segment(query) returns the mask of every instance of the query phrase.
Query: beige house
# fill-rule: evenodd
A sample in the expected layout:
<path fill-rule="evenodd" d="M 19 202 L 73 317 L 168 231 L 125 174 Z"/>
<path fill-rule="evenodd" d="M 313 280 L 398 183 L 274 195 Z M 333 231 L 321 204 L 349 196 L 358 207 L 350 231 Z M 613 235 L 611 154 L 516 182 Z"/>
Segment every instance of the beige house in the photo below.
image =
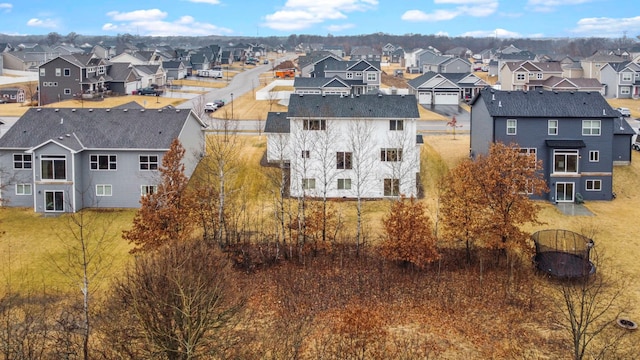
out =
<path fill-rule="evenodd" d="M 500 69 L 501 90 L 529 90 L 538 88 L 549 78 L 555 76 L 562 77 L 563 71 L 561 63 L 557 62 L 536 62 L 528 61 L 510 62 L 504 62 Z"/>
<path fill-rule="evenodd" d="M 592 78 L 600 80 L 600 69 L 608 63 L 619 63 L 627 60 L 622 57 L 617 55 L 602 54 L 597 53 L 580 61 L 583 71 L 583 77 L 588 78 Z"/>

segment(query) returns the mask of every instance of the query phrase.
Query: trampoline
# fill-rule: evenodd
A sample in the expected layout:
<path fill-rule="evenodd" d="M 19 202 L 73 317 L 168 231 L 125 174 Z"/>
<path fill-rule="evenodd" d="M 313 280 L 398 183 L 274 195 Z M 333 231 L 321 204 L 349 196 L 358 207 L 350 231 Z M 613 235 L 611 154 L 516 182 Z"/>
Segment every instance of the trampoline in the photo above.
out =
<path fill-rule="evenodd" d="M 595 267 L 589 258 L 590 251 L 594 244 L 592 240 L 580 234 L 571 231 L 554 229 L 555 230 L 542 230 L 537 232 L 532 235 L 536 250 L 534 261 L 538 269 L 543 272 L 552 276 L 560 278 L 578 278 L 592 275 L 595 271 Z"/>

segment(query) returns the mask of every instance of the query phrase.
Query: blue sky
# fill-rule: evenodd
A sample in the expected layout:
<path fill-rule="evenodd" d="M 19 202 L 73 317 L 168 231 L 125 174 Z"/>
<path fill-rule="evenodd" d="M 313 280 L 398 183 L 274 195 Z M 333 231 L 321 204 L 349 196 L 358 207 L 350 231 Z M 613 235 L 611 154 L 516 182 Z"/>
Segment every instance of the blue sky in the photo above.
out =
<path fill-rule="evenodd" d="M 92 0 L 82 2 L 69 0 L 0 0 L 0 33 L 16 35 L 58 33 L 65 35 L 70 32 L 86 35 L 116 35 L 120 33 L 148 36 L 185 35 L 190 36 L 213 35 L 246 36 L 287 36 L 291 34 L 339 35 L 354 35 L 381 32 L 395 35 L 410 34 L 437 34 L 450 36 L 547 37 L 600 37 L 619 38 L 625 35 L 633 39 L 640 34 L 640 8 L 636 0 L 323 0 L 127 0 Z"/>

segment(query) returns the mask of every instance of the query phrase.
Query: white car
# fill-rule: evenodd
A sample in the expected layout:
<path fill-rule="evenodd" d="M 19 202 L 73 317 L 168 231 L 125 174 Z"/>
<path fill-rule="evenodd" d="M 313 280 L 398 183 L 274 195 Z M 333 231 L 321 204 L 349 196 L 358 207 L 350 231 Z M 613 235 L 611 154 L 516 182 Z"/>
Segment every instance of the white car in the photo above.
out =
<path fill-rule="evenodd" d="M 631 116 L 630 109 L 628 108 L 620 107 L 616 109 L 623 117 L 629 117 Z"/>
<path fill-rule="evenodd" d="M 207 112 L 213 112 L 217 110 L 218 109 L 218 105 L 216 103 L 210 102 L 211 103 L 206 103 L 204 107 L 204 111 Z"/>

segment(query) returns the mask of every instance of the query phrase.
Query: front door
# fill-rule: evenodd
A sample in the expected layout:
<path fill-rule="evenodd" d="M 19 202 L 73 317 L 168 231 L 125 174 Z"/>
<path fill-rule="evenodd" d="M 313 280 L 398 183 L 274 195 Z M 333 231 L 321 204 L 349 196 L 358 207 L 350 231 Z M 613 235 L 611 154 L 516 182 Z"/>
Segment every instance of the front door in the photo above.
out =
<path fill-rule="evenodd" d="M 555 187 L 556 193 L 556 202 L 574 202 L 574 182 L 558 182 Z"/>
<path fill-rule="evenodd" d="M 64 212 L 64 191 L 45 191 L 44 196 L 45 194 L 45 212 Z"/>

